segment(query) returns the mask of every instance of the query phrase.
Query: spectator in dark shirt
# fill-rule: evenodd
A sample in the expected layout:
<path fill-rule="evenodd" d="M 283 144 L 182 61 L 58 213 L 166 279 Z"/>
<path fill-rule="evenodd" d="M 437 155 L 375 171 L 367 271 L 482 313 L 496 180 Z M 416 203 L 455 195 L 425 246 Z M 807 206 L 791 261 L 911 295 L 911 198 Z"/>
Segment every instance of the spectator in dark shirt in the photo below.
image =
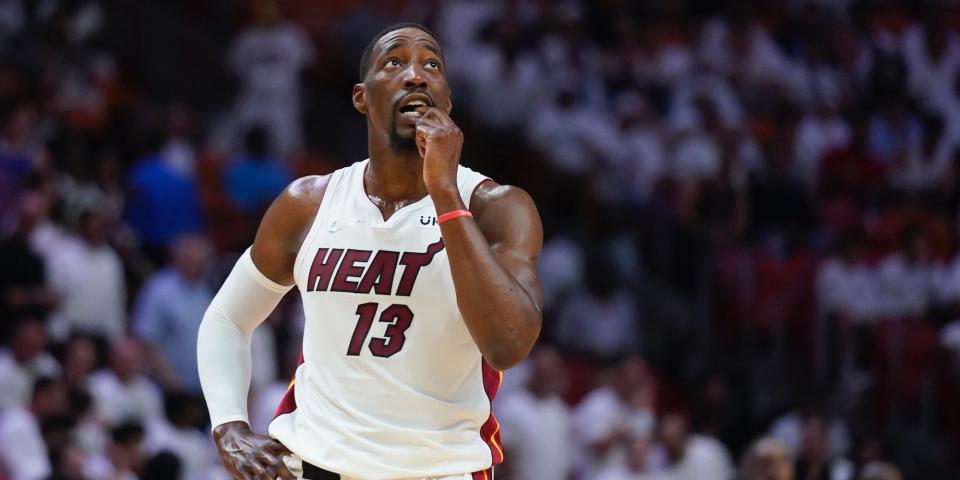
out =
<path fill-rule="evenodd" d="M 831 458 L 828 447 L 827 426 L 824 418 L 817 415 L 810 415 L 804 421 L 801 448 L 795 463 L 795 474 L 797 480 L 851 480 L 853 476 L 853 465 L 844 458 Z"/>
<path fill-rule="evenodd" d="M 0 241 L 0 282 L 0 317 L 5 320 L 0 325 L 0 332 L 5 334 L 6 326 L 10 319 L 28 316 L 43 318 L 56 303 L 56 295 L 47 287 L 45 266 L 42 258 L 29 246 L 29 236 L 45 208 L 45 198 L 37 193 L 29 192 L 22 196 L 19 203 L 13 232 L 9 237 Z"/>
<path fill-rule="evenodd" d="M 14 206 L 17 201 L 17 197 L 30 174 L 40 171 L 46 162 L 46 155 L 33 136 L 36 132 L 37 115 L 34 109 L 29 103 L 23 102 L 11 108 L 5 120 L 0 138 L 0 211 Z"/>

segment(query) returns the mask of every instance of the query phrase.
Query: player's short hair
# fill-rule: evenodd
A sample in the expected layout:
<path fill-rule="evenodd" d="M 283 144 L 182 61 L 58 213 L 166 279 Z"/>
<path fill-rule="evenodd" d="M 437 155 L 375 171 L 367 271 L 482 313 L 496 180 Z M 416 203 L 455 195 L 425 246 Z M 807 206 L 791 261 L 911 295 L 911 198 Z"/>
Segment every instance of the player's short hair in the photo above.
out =
<path fill-rule="evenodd" d="M 359 71 L 359 81 L 363 82 L 371 67 L 371 57 L 373 48 L 382 37 L 391 32 L 405 28 L 416 28 L 430 35 L 439 42 L 438 36 L 426 27 L 416 22 L 400 22 L 387 27 L 382 30 L 372 38 L 364 50 L 361 57 Z M 441 50 L 441 60 L 443 60 L 442 52 Z"/>

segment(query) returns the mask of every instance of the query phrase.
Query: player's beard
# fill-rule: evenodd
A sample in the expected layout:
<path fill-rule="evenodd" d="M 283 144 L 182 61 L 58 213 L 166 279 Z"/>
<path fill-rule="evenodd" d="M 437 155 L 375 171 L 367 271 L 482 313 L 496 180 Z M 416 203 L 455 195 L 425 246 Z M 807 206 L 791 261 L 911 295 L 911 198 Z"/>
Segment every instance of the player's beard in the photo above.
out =
<path fill-rule="evenodd" d="M 391 122 L 389 133 L 389 144 L 394 153 L 398 154 L 419 153 L 415 138 L 404 138 L 399 135 L 396 122 L 396 117 Z"/>

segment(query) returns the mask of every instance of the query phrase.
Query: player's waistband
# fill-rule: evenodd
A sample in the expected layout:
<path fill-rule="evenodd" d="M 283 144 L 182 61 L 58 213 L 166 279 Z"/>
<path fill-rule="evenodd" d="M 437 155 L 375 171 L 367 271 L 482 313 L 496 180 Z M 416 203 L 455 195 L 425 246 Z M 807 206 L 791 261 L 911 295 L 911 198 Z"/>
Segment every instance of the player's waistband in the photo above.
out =
<path fill-rule="evenodd" d="M 341 480 L 340 475 L 323 469 L 304 461 L 303 464 L 303 480 Z M 493 480 L 493 468 L 487 470 L 473 473 L 470 480 Z"/>

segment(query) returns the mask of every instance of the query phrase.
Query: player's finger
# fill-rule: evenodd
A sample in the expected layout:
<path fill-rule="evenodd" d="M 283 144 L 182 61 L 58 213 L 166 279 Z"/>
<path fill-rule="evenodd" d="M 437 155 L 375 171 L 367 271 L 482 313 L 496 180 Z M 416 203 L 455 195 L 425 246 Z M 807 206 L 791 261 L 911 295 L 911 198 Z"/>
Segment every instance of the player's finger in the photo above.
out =
<path fill-rule="evenodd" d="M 251 459 L 244 463 L 242 471 L 245 480 L 260 480 L 267 479 L 271 480 L 267 474 L 266 469 L 259 464 L 256 460 Z"/>
<path fill-rule="evenodd" d="M 278 441 L 274 440 L 267 445 L 267 450 L 276 455 L 283 456 L 293 454 L 285 445 Z"/>
<path fill-rule="evenodd" d="M 416 127 L 419 128 L 422 126 L 435 126 L 438 124 L 435 120 L 428 118 L 423 117 L 416 122 Z"/>
<path fill-rule="evenodd" d="M 283 480 L 297 480 L 285 463 L 282 456 L 275 456 L 270 464 L 271 468 L 275 474 L 277 476 Z"/>
<path fill-rule="evenodd" d="M 426 111 L 421 118 L 424 119 L 430 119 L 434 120 L 441 125 L 447 124 L 446 123 L 443 118 L 447 116 L 444 111 L 438 108 L 434 107 L 429 107 Z"/>
<path fill-rule="evenodd" d="M 432 128 L 434 132 L 438 132 L 437 133 L 450 130 L 450 127 L 446 125 L 439 119 L 435 117 L 430 117 L 422 119 L 418 126 L 423 125 L 421 126 Z"/>
<path fill-rule="evenodd" d="M 456 125 L 452 119 L 447 112 L 441 109 L 437 109 L 436 117 L 441 124 L 448 127 L 452 127 Z"/>
<path fill-rule="evenodd" d="M 427 112 L 422 116 L 426 117 L 431 118 L 438 122 L 440 125 L 449 127 L 450 126 L 454 126 L 455 124 L 452 119 L 446 111 L 442 109 L 435 107 L 430 107 Z"/>
<path fill-rule="evenodd" d="M 256 476 L 252 477 L 256 480 L 275 480 L 275 477 L 271 475 L 267 468 L 258 465 L 258 468 Z"/>
<path fill-rule="evenodd" d="M 437 109 L 433 107 L 424 107 L 421 114 L 420 118 L 418 119 L 418 123 L 422 122 L 433 117 L 435 115 L 434 111 Z"/>
<path fill-rule="evenodd" d="M 439 120 L 435 115 L 429 115 L 429 112 L 419 118 L 416 125 L 421 125 L 425 124 L 436 125 L 438 126 L 443 124 Z M 434 108 L 430 111 L 435 110 Z"/>
<path fill-rule="evenodd" d="M 232 478 L 236 480 L 252 480 L 246 466 L 247 461 L 234 458 L 230 460 L 230 461 L 227 469 Z"/>
<path fill-rule="evenodd" d="M 437 133 L 440 127 L 428 122 L 417 125 L 416 130 L 418 136 L 422 135 L 428 137 Z"/>
<path fill-rule="evenodd" d="M 229 474 L 232 479 L 237 480 L 249 480 L 248 475 L 244 472 L 242 468 L 238 468 L 234 465 L 228 465 L 227 468 Z"/>
<path fill-rule="evenodd" d="M 264 467 L 265 473 L 268 469 L 273 471 L 273 476 L 268 473 L 268 477 L 272 480 L 275 480 L 275 476 L 279 475 L 287 480 L 289 480 L 283 473 L 283 471 L 287 470 L 281 458 L 269 452 L 271 445 L 266 443 L 256 456 L 256 460 L 260 466 Z"/>

